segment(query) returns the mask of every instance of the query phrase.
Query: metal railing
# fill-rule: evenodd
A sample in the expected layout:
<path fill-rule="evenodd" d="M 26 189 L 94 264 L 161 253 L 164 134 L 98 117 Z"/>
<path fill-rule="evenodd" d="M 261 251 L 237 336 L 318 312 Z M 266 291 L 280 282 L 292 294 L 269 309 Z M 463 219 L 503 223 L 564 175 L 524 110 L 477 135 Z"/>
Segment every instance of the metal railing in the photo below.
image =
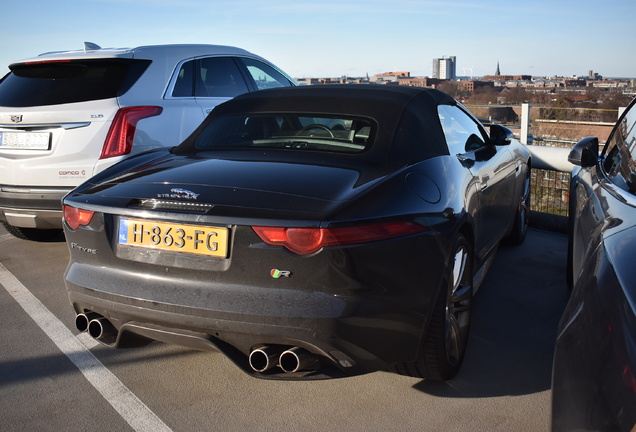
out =
<path fill-rule="evenodd" d="M 531 187 L 532 192 L 531 199 L 531 210 L 537 212 L 561 216 L 568 216 L 569 186 L 569 173 L 534 168 L 532 172 Z"/>
<path fill-rule="evenodd" d="M 570 173 L 573 167 L 567 159 L 571 147 L 528 144 L 527 146 L 532 156 L 533 166 L 531 184 L 532 195 L 531 204 L 531 211 L 562 216 L 568 215 Z"/>
<path fill-rule="evenodd" d="M 570 173 L 573 167 L 567 160 L 570 148 L 566 147 L 554 147 L 532 144 L 527 146 L 532 156 L 531 187 L 530 224 L 535 227 L 556 232 L 567 233 L 568 221 L 569 197 Z"/>

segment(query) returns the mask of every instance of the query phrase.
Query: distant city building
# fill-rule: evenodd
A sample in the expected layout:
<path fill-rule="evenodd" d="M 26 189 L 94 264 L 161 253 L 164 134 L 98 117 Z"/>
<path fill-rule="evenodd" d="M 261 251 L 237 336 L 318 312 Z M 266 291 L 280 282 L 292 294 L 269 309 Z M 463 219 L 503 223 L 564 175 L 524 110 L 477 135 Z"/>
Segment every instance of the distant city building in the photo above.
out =
<path fill-rule="evenodd" d="M 470 93 L 475 92 L 478 88 L 489 87 L 501 91 L 500 103 L 505 103 L 506 90 L 518 87 L 527 89 L 530 93 L 539 94 L 567 94 L 571 100 L 584 100 L 590 90 L 595 89 L 605 92 L 614 92 L 629 96 L 636 96 L 636 79 L 607 79 L 590 69 L 587 77 L 579 77 L 575 76 L 567 77 L 560 76 L 546 77 L 533 77 L 529 75 L 501 75 L 499 61 L 494 75 L 485 75 L 482 80 L 476 80 L 423 77 L 412 76 L 411 72 L 405 71 L 399 71 L 379 73 L 372 76 L 354 77 L 347 76 L 318 78 L 314 77 L 295 78 L 300 85 L 336 84 L 367 84 L 398 85 L 418 87 L 443 88 L 447 91 L 452 91 L 453 86 L 460 91 Z M 443 72 L 447 73 L 451 68 L 454 76 L 455 63 L 455 57 L 436 59 L 438 67 L 436 73 L 440 74 L 439 66 L 443 64 Z M 447 85 L 451 87 L 441 87 Z"/>
<path fill-rule="evenodd" d="M 488 82 L 472 80 L 464 80 L 462 81 L 457 81 L 456 84 L 465 91 L 471 93 L 475 91 L 476 89 L 484 87 L 494 88 L 494 82 Z"/>
<path fill-rule="evenodd" d="M 417 77 L 413 78 L 409 77 L 410 78 L 402 78 L 398 80 L 399 85 L 415 87 L 427 87 L 436 88 L 440 84 L 447 80 L 442 79 L 423 77 Z"/>
<path fill-rule="evenodd" d="M 498 61 L 496 70 L 494 75 L 485 75 L 483 78 L 484 81 L 500 81 L 504 82 L 513 81 L 530 81 L 533 77 L 530 75 L 502 75 L 500 71 L 500 65 Z"/>
<path fill-rule="evenodd" d="M 374 76 L 379 77 L 403 77 L 407 78 L 410 77 L 410 72 L 384 72 L 386 73 L 382 73 L 374 75 Z"/>
<path fill-rule="evenodd" d="M 580 79 L 576 78 L 577 79 L 563 79 L 562 83 L 564 87 L 586 87 L 588 82 L 584 79 Z"/>
<path fill-rule="evenodd" d="M 383 73 L 380 73 L 372 76 L 369 80 L 369 82 L 379 84 L 397 84 L 399 80 L 410 77 L 410 72 L 387 72 Z"/>
<path fill-rule="evenodd" d="M 456 56 L 446 57 L 438 58 L 433 60 L 433 71 L 432 78 L 452 80 L 456 79 Z"/>
<path fill-rule="evenodd" d="M 485 75 L 483 78 L 484 81 L 501 81 L 505 82 L 510 81 L 530 81 L 533 77 L 530 75 Z"/>
<path fill-rule="evenodd" d="M 322 78 L 295 78 L 296 82 L 300 85 L 312 85 L 335 84 L 369 84 L 369 77 L 350 77 L 344 76 L 339 78 L 332 78 L 328 77 Z"/>

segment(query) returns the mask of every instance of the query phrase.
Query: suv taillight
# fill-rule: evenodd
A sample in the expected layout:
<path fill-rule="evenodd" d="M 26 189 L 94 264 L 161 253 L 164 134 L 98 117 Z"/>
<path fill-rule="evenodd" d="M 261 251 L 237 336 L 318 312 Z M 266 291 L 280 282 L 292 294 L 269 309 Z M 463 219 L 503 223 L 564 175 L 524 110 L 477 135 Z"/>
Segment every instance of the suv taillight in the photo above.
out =
<path fill-rule="evenodd" d="M 110 128 L 103 147 L 100 157 L 102 159 L 129 154 L 131 151 L 136 130 L 136 126 L 139 120 L 161 114 L 163 108 L 158 106 L 137 106 L 133 107 L 120 108 L 116 114 Z"/>

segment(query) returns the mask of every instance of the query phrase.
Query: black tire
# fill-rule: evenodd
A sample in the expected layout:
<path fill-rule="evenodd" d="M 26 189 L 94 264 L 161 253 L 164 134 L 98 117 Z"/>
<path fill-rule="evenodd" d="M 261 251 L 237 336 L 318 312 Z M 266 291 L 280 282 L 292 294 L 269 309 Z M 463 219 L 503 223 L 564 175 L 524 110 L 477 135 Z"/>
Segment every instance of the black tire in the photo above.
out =
<path fill-rule="evenodd" d="M 514 223 L 513 228 L 506 240 L 507 243 L 513 245 L 518 245 L 524 242 L 528 230 L 530 215 L 531 193 L 531 175 L 530 168 L 528 167 L 522 188 L 522 193 L 520 197 Z"/>
<path fill-rule="evenodd" d="M 568 241 L 567 255 L 566 264 L 566 282 L 567 290 L 571 292 L 573 288 L 574 282 L 573 256 L 573 251 L 572 238 L 573 237 L 569 236 Z"/>
<path fill-rule="evenodd" d="M 569 191 L 568 218 L 568 245 L 567 250 L 566 273 L 566 284 L 568 292 L 571 292 L 574 286 L 574 261 L 573 263 L 574 247 L 573 243 L 575 232 L 577 206 L 576 203 L 576 197 L 577 185 L 573 182 L 571 182 Z"/>
<path fill-rule="evenodd" d="M 19 239 L 43 242 L 54 241 L 62 239 L 62 229 L 45 229 L 25 228 L 12 226 L 5 222 L 1 222 L 7 232 Z"/>
<path fill-rule="evenodd" d="M 392 371 L 405 375 L 436 381 L 445 381 L 456 375 L 463 361 L 469 333 L 473 285 L 473 249 L 463 235 L 459 235 L 454 241 L 446 271 L 447 273 L 443 287 L 438 295 L 427 332 L 423 339 L 417 359 L 413 362 L 405 362 L 395 366 Z"/>

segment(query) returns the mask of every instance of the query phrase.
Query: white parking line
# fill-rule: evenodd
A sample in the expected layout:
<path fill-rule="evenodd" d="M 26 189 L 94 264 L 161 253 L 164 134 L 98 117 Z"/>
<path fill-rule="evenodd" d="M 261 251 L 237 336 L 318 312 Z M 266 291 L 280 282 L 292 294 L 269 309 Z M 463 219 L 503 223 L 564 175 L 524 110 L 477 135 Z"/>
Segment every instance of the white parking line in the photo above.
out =
<path fill-rule="evenodd" d="M 170 431 L 172 430 L 160 419 L 142 402 L 80 342 L 56 316 L 52 313 L 11 273 L 0 263 L 0 283 L 57 346 L 76 366 L 93 386 L 112 406 L 135 431 L 153 432 Z"/>

